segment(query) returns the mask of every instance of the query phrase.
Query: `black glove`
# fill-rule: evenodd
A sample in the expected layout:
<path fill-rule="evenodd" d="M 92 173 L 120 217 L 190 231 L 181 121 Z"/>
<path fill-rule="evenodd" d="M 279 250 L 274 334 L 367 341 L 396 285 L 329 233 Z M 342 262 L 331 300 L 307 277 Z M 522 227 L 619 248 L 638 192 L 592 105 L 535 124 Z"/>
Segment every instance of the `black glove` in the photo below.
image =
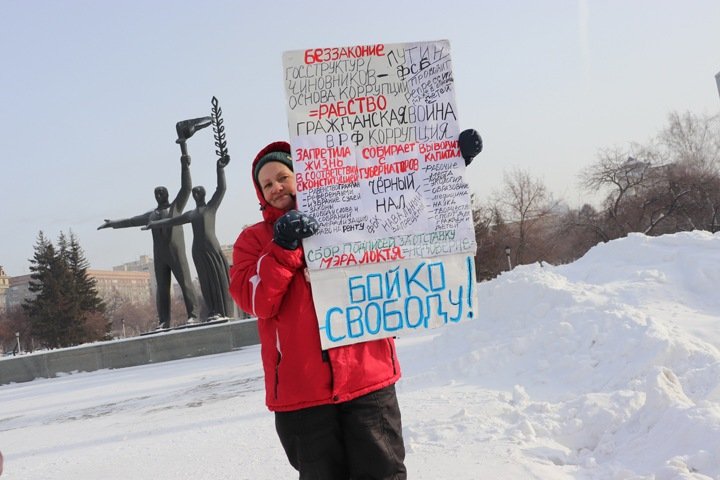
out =
<path fill-rule="evenodd" d="M 468 129 L 461 132 L 458 139 L 459 148 L 462 156 L 465 161 L 465 165 L 468 166 L 473 161 L 474 157 L 482 151 L 483 145 L 481 136 L 475 129 Z"/>
<path fill-rule="evenodd" d="M 288 250 L 296 250 L 300 245 L 300 240 L 309 237 L 317 232 L 319 228 L 317 221 L 312 217 L 295 210 L 290 210 L 277 220 L 274 225 L 274 242 L 281 247 Z"/>

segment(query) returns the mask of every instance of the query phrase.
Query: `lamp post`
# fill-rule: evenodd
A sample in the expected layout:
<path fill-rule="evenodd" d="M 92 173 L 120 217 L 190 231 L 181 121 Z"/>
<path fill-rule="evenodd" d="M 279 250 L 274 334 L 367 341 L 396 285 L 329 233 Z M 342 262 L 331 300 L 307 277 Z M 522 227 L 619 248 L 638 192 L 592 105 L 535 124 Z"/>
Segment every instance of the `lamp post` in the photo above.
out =
<path fill-rule="evenodd" d="M 512 266 L 510 254 L 511 254 L 511 248 L 508 246 L 506 246 L 504 250 L 505 250 L 506 257 L 508 265 L 508 271 L 512 270 Z"/>
<path fill-rule="evenodd" d="M 14 353 L 16 350 L 18 354 L 21 353 L 20 350 L 20 333 L 18 332 L 15 333 L 16 339 L 16 346 L 14 350 Z"/>

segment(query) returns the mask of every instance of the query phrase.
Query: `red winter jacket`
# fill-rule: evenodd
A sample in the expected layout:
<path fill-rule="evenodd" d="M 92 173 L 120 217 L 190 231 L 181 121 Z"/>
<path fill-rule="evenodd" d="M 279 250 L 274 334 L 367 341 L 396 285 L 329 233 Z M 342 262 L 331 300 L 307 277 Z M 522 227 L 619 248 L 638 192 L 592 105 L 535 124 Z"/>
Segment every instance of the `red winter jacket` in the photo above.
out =
<path fill-rule="evenodd" d="M 257 317 L 266 390 L 266 404 L 271 411 L 290 411 L 318 405 L 344 402 L 393 384 L 399 379 L 401 374 L 393 339 L 384 339 L 333 348 L 324 353 L 321 349 L 318 322 L 313 304 L 311 285 L 306 279 L 304 271 L 306 266 L 301 248 L 292 251 L 284 249 L 273 242 L 273 224 L 284 212 L 266 203 L 259 188 L 255 185 L 264 220 L 243 230 L 234 244 L 233 265 L 230 271 L 230 292 L 240 308 Z M 274 142 L 259 152 L 252 164 L 252 172 L 258 160 L 269 151 L 291 151 L 287 142 Z"/>

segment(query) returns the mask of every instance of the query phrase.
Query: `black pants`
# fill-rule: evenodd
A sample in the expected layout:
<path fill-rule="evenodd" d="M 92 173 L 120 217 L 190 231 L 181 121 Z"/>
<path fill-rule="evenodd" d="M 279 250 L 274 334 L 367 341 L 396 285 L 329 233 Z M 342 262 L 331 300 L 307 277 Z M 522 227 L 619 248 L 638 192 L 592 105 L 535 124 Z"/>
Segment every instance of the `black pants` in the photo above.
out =
<path fill-rule="evenodd" d="M 300 472 L 299 480 L 405 480 L 407 476 L 404 464 L 405 451 L 402 435 L 401 418 L 394 385 L 344 403 L 318 406 L 290 412 L 275 412 L 276 429 L 291 465 Z"/>

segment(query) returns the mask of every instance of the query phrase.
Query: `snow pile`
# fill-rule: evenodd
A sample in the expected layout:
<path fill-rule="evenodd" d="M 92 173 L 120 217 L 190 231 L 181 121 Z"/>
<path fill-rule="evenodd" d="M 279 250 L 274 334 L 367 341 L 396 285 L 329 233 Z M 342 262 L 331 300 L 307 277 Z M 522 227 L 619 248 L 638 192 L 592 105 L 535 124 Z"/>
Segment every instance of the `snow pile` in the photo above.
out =
<path fill-rule="evenodd" d="M 480 318 L 420 337 L 397 340 L 404 376 L 398 386 L 408 455 L 406 461 L 411 479 L 720 479 L 720 295 L 720 235 L 694 232 L 653 238 L 637 235 L 597 246 L 579 261 L 563 266 L 522 266 L 478 287 Z M 258 348 L 231 353 L 112 371 L 94 372 L 0 387 L 0 448 L 7 458 L 3 479 L 94 478 L 262 479 L 295 478 L 274 435 L 272 416 L 264 410 Z"/>
<path fill-rule="evenodd" d="M 720 478 L 720 296 L 716 293 L 720 280 L 720 236 L 697 232 L 652 238 L 637 234 L 593 248 L 586 256 L 573 264 L 557 267 L 536 265 L 519 267 L 493 281 L 479 284 L 480 319 L 445 331 L 409 361 L 403 356 L 406 367 L 405 391 L 432 386 L 450 378 L 456 383 L 503 392 L 510 407 L 504 435 L 536 452 L 538 444 L 554 446 L 549 454 L 539 456 L 569 471 L 590 473 L 603 478 Z"/>

